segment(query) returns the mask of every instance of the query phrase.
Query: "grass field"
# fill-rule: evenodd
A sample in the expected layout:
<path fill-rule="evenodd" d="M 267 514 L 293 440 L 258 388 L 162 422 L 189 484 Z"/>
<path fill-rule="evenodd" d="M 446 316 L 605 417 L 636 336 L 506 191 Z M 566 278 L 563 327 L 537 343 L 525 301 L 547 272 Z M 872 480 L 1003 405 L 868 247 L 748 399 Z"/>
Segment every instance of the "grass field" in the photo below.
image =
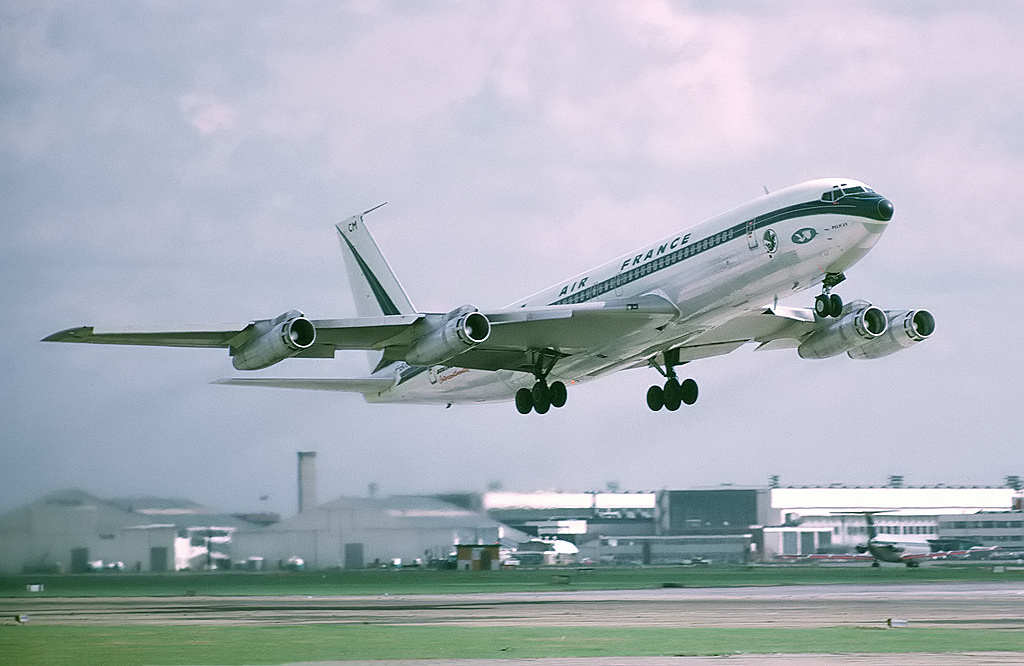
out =
<path fill-rule="evenodd" d="M 335 596 L 340 595 L 427 594 L 533 591 L 570 588 L 583 590 L 644 589 L 666 586 L 720 587 L 850 583 L 854 584 L 967 581 L 1024 581 L 1024 568 L 1010 568 L 1002 573 L 994 573 L 991 566 L 947 565 L 910 569 L 899 566 L 872 568 L 866 565 L 832 566 L 668 567 L 573 569 L 529 569 L 477 572 L 403 569 L 399 570 L 366 569 L 322 572 L 268 573 L 220 573 L 34 575 L 0 576 L 0 597 L 180 596 L 185 595 L 232 596 L 295 595 Z M 28 584 L 44 584 L 44 592 L 27 592 Z M 552 582 L 555 574 L 569 577 Z"/>
<path fill-rule="evenodd" d="M 603 628 L 591 627 L 545 628 L 306 625 L 283 627 L 105 627 L 0 626 L 0 662 L 28 666 L 50 664 L 103 665 L 182 664 L 277 664 L 289 662 L 365 659 L 504 658 L 603 656 L 727 655 L 736 653 L 865 652 L 1024 651 L 1020 631 L 949 629 L 809 628 L 805 629 L 677 628 Z"/>

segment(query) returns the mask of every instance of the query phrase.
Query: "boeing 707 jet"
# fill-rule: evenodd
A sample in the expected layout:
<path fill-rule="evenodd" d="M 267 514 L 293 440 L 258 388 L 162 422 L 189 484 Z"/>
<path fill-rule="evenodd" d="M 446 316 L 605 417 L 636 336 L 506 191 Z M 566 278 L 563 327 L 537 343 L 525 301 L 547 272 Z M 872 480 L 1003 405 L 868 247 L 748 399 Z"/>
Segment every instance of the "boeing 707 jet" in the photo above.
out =
<path fill-rule="evenodd" d="M 365 377 L 309 378 L 238 377 L 216 381 L 220 384 L 356 392 L 372 403 L 450 404 L 513 400 L 520 413 L 544 413 L 567 404 L 567 387 L 623 369 L 648 367 L 661 376 L 645 395 L 649 409 L 674 411 L 697 400 L 698 388 L 693 378 L 680 379 L 678 370 L 693 361 L 729 353 L 750 342 L 760 350 L 795 348 L 802 359 L 820 359 L 845 354 L 854 359 L 877 359 L 921 342 L 933 334 L 935 322 L 928 310 L 883 310 L 862 299 L 845 303 L 835 291 L 849 269 L 873 247 L 893 218 L 893 203 L 861 182 L 845 179 L 820 179 L 776 191 L 493 311 L 464 305 L 445 313 L 417 312 L 366 227 L 363 212 L 336 225 L 359 316 L 345 319 L 311 319 L 295 309 L 274 318 L 227 326 L 195 326 L 172 332 L 130 328 L 75 327 L 50 335 L 44 341 L 114 344 L 227 348 L 238 371 L 262 370 L 288 358 L 332 358 L 339 349 L 376 351 L 376 366 Z M 779 307 L 778 300 L 820 286 L 811 308 Z"/>

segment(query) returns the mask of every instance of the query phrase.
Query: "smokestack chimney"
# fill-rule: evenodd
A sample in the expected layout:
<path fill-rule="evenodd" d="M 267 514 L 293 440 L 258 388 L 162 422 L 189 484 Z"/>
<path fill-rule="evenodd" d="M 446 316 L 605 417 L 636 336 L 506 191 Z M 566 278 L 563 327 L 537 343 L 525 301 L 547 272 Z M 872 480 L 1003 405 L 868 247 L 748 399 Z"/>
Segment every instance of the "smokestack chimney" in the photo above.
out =
<path fill-rule="evenodd" d="M 305 452 L 301 451 L 298 454 L 298 510 L 300 514 L 317 507 L 316 484 L 316 451 Z"/>

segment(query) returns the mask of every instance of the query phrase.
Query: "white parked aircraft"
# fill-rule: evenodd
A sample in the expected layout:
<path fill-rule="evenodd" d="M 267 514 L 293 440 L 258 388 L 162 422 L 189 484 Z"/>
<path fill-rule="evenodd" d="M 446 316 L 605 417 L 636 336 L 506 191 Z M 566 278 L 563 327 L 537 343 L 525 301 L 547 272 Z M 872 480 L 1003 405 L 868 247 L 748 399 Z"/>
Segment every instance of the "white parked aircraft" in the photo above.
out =
<path fill-rule="evenodd" d="M 881 561 L 896 563 L 902 563 L 911 568 L 915 568 L 919 566 L 920 561 L 937 557 L 960 554 L 965 551 L 954 551 L 942 553 L 937 552 L 932 546 L 933 540 L 928 540 L 924 543 L 908 541 L 901 541 L 879 537 L 874 523 L 873 516 L 884 511 L 865 511 L 861 512 L 851 512 L 851 515 L 863 515 L 866 521 L 869 540 L 865 544 L 856 546 L 857 553 L 868 553 L 872 558 L 872 567 L 879 567 Z"/>
<path fill-rule="evenodd" d="M 665 378 L 646 392 L 649 408 L 675 410 L 698 399 L 694 379 L 678 380 L 677 368 L 693 361 L 730 352 L 751 341 L 760 349 L 796 348 L 802 358 L 819 359 L 846 353 L 853 359 L 873 359 L 899 351 L 931 336 L 935 318 L 926 310 L 882 310 L 860 299 L 846 304 L 831 290 L 845 279 L 844 273 L 872 248 L 894 215 L 892 203 L 862 183 L 846 179 L 820 179 L 777 191 L 573 277 L 501 309 L 482 311 L 468 304 L 446 313 L 421 313 L 415 310 L 364 224 L 364 212 L 336 225 L 359 317 L 313 320 L 294 310 L 277 317 L 238 325 L 187 328 L 174 332 L 129 328 L 76 327 L 48 336 L 45 341 L 227 348 L 237 370 L 260 370 L 288 358 L 333 358 L 337 350 L 379 351 L 379 361 L 368 377 L 313 379 L 255 377 L 218 380 L 219 384 L 359 392 L 370 402 L 446 404 L 514 400 L 520 413 L 542 413 L 566 403 L 566 386 L 627 368 L 652 367 Z M 778 307 L 778 299 L 822 284 L 813 309 Z"/>

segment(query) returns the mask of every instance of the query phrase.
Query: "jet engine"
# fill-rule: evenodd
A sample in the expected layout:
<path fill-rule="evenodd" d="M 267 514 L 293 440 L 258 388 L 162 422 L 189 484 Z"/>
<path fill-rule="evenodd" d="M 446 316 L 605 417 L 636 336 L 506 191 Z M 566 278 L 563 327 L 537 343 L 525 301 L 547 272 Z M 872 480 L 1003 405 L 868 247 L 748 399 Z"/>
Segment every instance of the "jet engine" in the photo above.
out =
<path fill-rule="evenodd" d="M 410 346 L 404 358 L 411 366 L 428 366 L 440 364 L 468 350 L 485 341 L 490 336 L 491 324 L 487 317 L 472 306 L 465 305 L 441 317 L 439 322 L 433 325 L 432 329 L 420 337 Z"/>
<path fill-rule="evenodd" d="M 935 331 L 935 321 L 933 315 L 925 310 L 905 310 L 901 311 L 886 311 L 888 326 L 885 334 L 860 346 L 849 350 L 848 355 L 854 359 L 873 359 L 882 357 L 902 350 L 926 339 Z"/>
<path fill-rule="evenodd" d="M 231 349 L 234 367 L 239 370 L 256 370 L 268 367 L 297 354 L 313 344 L 316 337 L 315 327 L 311 321 L 305 318 L 302 312 L 293 310 L 283 314 L 272 320 L 262 320 L 254 323 L 255 335 L 246 343 L 240 347 Z"/>
<path fill-rule="evenodd" d="M 841 354 L 882 336 L 888 328 L 888 319 L 882 310 L 863 301 L 859 301 L 849 304 L 847 313 L 827 326 L 814 332 L 802 342 L 798 349 L 799 357 L 807 359 L 824 359 Z"/>

